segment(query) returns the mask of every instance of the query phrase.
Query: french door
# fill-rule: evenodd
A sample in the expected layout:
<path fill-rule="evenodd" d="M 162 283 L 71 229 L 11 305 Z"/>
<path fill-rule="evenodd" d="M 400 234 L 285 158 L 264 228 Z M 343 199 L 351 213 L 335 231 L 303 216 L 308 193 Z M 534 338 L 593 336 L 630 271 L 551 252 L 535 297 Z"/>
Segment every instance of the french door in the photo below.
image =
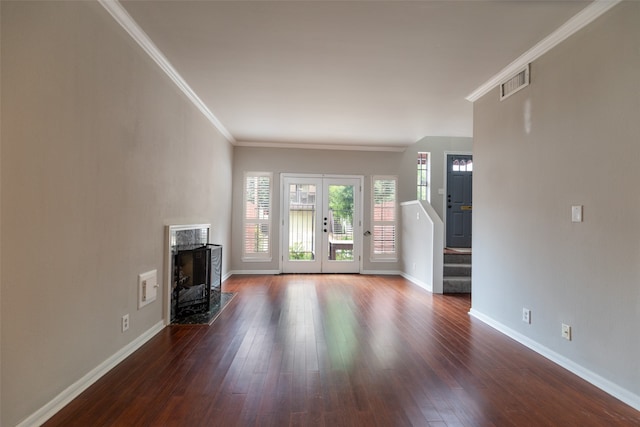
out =
<path fill-rule="evenodd" d="M 281 233 L 282 237 L 282 273 L 356 273 L 360 272 L 361 240 L 361 199 L 362 177 L 354 177 L 298 175 L 282 174 L 282 183 L 283 217 Z"/>

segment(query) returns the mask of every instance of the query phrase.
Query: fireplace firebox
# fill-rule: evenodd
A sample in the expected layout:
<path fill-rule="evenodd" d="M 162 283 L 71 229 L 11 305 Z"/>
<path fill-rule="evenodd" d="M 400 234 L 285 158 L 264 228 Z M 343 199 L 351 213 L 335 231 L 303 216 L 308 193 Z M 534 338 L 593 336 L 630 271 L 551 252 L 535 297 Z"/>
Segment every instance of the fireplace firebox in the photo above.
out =
<path fill-rule="evenodd" d="M 207 312 L 213 304 L 219 304 L 221 293 L 222 246 L 213 244 L 191 244 L 176 247 L 173 263 L 174 267 L 173 288 L 173 310 L 174 318 L 177 319 L 199 313 Z"/>

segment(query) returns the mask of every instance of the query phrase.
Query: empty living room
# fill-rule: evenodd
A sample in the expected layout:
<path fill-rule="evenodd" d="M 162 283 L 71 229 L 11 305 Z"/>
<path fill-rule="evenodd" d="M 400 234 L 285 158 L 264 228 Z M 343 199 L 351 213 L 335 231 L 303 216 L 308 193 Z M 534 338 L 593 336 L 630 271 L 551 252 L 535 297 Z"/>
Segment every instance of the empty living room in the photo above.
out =
<path fill-rule="evenodd" d="M 632 0 L 381 1 L 1 0 L 0 5 L 0 426 L 640 426 L 640 229 L 637 225 L 640 197 L 633 189 L 640 180 L 640 2 Z"/>

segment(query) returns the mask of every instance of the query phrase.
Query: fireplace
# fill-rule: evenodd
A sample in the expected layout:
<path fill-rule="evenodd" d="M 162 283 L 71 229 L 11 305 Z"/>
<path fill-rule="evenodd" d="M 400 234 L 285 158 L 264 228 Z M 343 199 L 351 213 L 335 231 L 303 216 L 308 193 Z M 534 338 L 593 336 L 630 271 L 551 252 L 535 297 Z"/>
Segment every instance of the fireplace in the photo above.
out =
<path fill-rule="evenodd" d="M 173 320 L 198 313 L 208 312 L 212 304 L 219 304 L 221 293 L 221 274 L 222 246 L 213 244 L 192 244 L 177 246 L 173 261 L 174 271 L 172 296 L 173 314 Z"/>
<path fill-rule="evenodd" d="M 210 233 L 211 228 L 210 224 L 190 224 L 186 225 L 170 225 L 166 227 L 166 234 L 167 252 L 165 272 L 165 319 L 167 325 L 176 322 L 180 323 L 191 316 L 197 317 L 207 313 L 210 308 L 219 305 L 221 297 L 222 267 L 222 246 L 209 243 Z"/>

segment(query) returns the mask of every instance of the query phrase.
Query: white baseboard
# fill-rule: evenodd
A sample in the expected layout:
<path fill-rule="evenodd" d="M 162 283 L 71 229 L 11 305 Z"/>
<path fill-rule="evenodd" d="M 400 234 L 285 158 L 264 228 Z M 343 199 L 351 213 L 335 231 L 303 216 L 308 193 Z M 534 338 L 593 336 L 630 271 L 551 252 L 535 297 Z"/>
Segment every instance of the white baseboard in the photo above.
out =
<path fill-rule="evenodd" d="M 431 293 L 433 293 L 433 287 L 430 285 L 410 275 L 405 273 L 401 273 L 401 276 L 406 279 L 410 281 L 416 285 Z"/>
<path fill-rule="evenodd" d="M 228 273 L 228 277 L 232 276 L 233 275 L 277 275 L 282 273 L 278 270 L 233 270 Z"/>
<path fill-rule="evenodd" d="M 162 320 L 99 365 L 70 386 L 42 407 L 20 423 L 16 427 L 26 427 L 39 426 L 43 424 L 64 407 L 118 364 L 147 342 L 165 327 L 164 321 Z"/>
<path fill-rule="evenodd" d="M 488 316 L 472 308 L 469 312 L 470 315 L 527 347 L 571 372 L 614 397 L 640 411 L 640 396 L 637 395 L 627 390 L 576 363 L 571 360 L 516 331 L 510 328 Z"/>
<path fill-rule="evenodd" d="M 363 270 L 359 273 L 361 274 L 368 275 L 397 275 L 402 276 L 402 272 L 394 270 Z"/>
<path fill-rule="evenodd" d="M 226 275 L 224 280 L 233 275 L 276 275 L 283 274 L 278 270 L 233 270 Z M 358 274 L 369 275 L 397 275 L 401 276 L 404 274 L 402 272 L 394 270 L 363 270 Z"/>

